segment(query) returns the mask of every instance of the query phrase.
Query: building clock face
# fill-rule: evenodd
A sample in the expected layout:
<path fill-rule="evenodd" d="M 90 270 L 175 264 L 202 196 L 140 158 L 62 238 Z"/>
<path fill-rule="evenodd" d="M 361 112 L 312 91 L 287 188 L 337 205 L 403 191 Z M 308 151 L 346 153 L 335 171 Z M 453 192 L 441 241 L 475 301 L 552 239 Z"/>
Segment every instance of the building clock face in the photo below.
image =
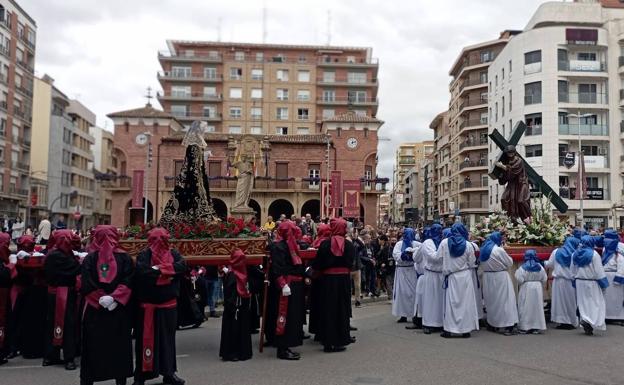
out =
<path fill-rule="evenodd" d="M 353 149 L 355 149 L 358 145 L 358 141 L 356 138 L 350 137 L 352 138 L 348 138 L 346 143 L 347 143 L 348 148 Z"/>
<path fill-rule="evenodd" d="M 135 139 L 135 142 L 139 145 L 145 145 L 148 141 L 148 136 L 142 133 L 138 135 L 137 135 Z"/>

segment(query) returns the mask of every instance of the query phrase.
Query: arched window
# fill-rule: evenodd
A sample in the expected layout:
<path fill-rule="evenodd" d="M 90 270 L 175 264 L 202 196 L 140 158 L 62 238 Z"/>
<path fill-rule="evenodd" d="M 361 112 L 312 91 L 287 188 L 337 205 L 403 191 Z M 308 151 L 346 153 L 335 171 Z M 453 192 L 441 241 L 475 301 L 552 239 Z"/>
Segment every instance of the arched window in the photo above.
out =
<path fill-rule="evenodd" d="M 341 127 L 337 127 L 336 132 L 337 137 L 341 137 L 341 133 L 342 129 Z"/>

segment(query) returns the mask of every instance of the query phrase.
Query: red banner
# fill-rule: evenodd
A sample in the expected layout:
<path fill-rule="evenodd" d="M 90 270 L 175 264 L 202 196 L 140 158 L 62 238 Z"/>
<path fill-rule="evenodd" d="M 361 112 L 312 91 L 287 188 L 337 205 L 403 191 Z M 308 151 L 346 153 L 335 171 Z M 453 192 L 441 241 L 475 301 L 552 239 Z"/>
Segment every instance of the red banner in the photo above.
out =
<path fill-rule="evenodd" d="M 361 184 L 360 180 L 344 180 L 343 183 L 344 198 L 342 216 L 346 218 L 354 218 L 360 216 L 360 209 L 359 196 Z"/>
<path fill-rule="evenodd" d="M 144 180 L 144 170 L 133 170 L 132 191 L 132 208 L 143 208 Z"/>
<path fill-rule="evenodd" d="M 342 186 L 341 171 L 331 171 L 331 197 L 330 208 L 339 208 L 342 204 Z"/>

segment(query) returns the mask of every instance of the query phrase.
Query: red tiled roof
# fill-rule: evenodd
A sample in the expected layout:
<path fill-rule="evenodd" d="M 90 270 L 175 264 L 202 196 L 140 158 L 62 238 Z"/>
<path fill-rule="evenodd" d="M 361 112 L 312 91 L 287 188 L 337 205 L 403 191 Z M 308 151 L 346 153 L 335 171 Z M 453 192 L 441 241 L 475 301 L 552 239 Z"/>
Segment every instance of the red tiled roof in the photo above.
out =
<path fill-rule="evenodd" d="M 352 111 L 347 111 L 347 112 L 328 118 L 323 119 L 323 122 L 338 122 L 361 123 L 378 123 L 380 124 L 384 122 L 375 118 L 364 115 L 359 115 Z"/>
<path fill-rule="evenodd" d="M 110 118 L 118 117 L 137 118 L 174 118 L 171 114 L 165 112 L 154 108 L 150 105 L 146 105 L 146 106 L 139 108 L 122 111 L 116 112 L 111 113 L 107 115 Z"/>

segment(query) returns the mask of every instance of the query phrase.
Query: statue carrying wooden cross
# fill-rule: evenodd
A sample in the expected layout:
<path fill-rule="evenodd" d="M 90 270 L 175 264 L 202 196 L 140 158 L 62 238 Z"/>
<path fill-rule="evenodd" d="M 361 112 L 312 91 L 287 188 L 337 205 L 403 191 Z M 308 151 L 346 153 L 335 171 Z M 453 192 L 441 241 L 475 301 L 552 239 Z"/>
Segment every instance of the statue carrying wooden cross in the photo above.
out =
<path fill-rule="evenodd" d="M 516 124 L 508 141 L 495 129 L 489 136 L 494 143 L 502 150 L 497 157 L 489 174 L 492 179 L 497 179 L 500 185 L 506 185 L 501 200 L 502 209 L 512 218 L 519 218 L 524 221 L 531 217 L 530 202 L 530 189 L 529 182 L 550 199 L 551 203 L 562 213 L 566 212 L 568 207 L 561 197 L 555 193 L 539 174 L 517 153 L 516 146 L 526 129 L 525 123 L 520 121 Z"/>

